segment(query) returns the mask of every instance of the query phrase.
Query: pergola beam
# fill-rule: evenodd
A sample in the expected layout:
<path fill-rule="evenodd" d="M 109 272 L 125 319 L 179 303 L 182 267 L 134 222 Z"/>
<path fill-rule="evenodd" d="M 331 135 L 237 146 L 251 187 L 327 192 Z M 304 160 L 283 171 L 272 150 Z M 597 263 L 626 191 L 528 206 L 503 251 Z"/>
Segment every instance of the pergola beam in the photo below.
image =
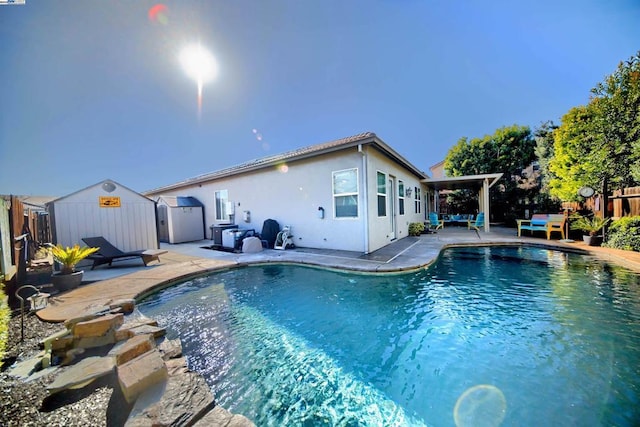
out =
<path fill-rule="evenodd" d="M 468 176 L 433 179 L 425 179 L 421 181 L 428 188 L 434 192 L 434 206 L 437 210 L 437 198 L 440 190 L 454 190 L 465 189 L 476 190 L 478 193 L 479 212 L 485 212 L 484 232 L 490 232 L 490 226 L 489 221 L 491 217 L 489 192 L 490 188 L 494 186 L 503 175 L 501 172 L 496 174 L 485 174 Z"/>

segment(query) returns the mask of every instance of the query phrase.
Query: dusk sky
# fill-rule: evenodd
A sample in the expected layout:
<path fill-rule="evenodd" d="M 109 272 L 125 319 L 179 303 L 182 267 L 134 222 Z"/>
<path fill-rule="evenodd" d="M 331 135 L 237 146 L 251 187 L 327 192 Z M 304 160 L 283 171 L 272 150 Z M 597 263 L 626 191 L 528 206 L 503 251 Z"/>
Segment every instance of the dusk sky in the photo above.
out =
<path fill-rule="evenodd" d="M 167 1 L 153 10 L 153 1 L 61 0 L 26 0 L 26 5 L 0 7 L 0 194 L 63 196 L 109 178 L 140 192 L 255 159 L 368 131 L 373 132 L 425 173 L 462 137 L 481 137 L 507 125 L 528 125 L 533 129 L 549 119 L 557 123 L 570 108 L 589 102 L 590 89 L 640 49 L 640 0 L 237 0 Z M 218 67 L 217 77 L 203 86 L 201 110 L 198 105 L 196 83 L 184 70 L 178 58 L 183 47 L 197 42 L 215 57 Z"/>

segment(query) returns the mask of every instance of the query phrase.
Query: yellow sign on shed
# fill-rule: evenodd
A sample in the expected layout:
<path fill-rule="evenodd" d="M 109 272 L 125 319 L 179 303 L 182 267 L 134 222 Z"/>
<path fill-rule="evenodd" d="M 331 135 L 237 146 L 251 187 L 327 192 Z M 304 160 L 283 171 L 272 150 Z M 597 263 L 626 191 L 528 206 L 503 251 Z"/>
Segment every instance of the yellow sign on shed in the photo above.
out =
<path fill-rule="evenodd" d="M 105 197 L 101 196 L 100 195 L 99 200 L 100 207 L 106 207 L 110 208 L 115 207 L 121 207 L 120 197 Z"/>

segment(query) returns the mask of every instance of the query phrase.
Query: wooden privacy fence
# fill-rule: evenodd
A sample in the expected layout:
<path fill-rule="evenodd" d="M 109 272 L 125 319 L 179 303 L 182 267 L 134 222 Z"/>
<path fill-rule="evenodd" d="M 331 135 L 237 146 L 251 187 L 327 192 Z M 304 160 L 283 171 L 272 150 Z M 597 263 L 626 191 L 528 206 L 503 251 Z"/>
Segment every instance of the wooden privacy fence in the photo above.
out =
<path fill-rule="evenodd" d="M 611 199 L 613 203 L 613 217 L 617 218 L 625 216 L 640 216 L 640 187 L 631 187 L 616 191 L 615 190 Z"/>
<path fill-rule="evenodd" d="M 626 216 L 640 216 L 640 187 L 629 187 L 621 190 L 615 190 L 609 198 L 607 211 L 609 215 L 615 219 Z M 563 209 L 571 209 L 572 211 L 587 210 L 597 212 L 600 217 L 603 213 L 602 198 L 601 194 L 587 199 L 583 202 L 562 202 Z"/>
<path fill-rule="evenodd" d="M 17 196 L 10 196 L 3 199 L 0 205 L 1 212 L 0 219 L 0 236 L 2 259 L 0 266 L 7 286 L 6 293 L 11 297 L 15 289 L 25 281 L 27 264 L 33 259 L 38 244 L 51 242 L 51 232 L 47 214 L 44 210 L 24 204 Z M 16 240 L 20 235 L 28 234 L 27 239 Z"/>

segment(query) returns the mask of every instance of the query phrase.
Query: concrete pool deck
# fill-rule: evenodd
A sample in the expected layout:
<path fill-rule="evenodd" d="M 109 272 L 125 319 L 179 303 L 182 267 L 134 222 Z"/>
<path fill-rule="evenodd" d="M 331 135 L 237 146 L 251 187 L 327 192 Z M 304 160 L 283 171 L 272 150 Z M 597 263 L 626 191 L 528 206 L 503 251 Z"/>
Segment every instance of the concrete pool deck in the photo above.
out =
<path fill-rule="evenodd" d="M 160 262 L 144 267 L 139 260 L 130 260 L 114 263 L 113 267 L 99 267 L 95 270 L 85 270 L 83 285 L 76 289 L 51 296 L 48 307 L 37 312 L 39 319 L 49 322 L 62 322 L 122 299 L 138 299 L 169 285 L 191 277 L 223 269 L 252 264 L 269 263 L 295 263 L 367 273 L 397 273 L 426 267 L 433 263 L 444 248 L 455 246 L 511 245 L 532 245 L 589 254 L 601 259 L 618 264 L 640 273 L 640 253 L 597 247 L 590 247 L 579 241 L 569 243 L 556 240 L 547 240 L 543 237 L 517 237 L 515 228 L 492 227 L 491 233 L 478 233 L 463 227 L 448 227 L 435 233 L 400 239 L 381 249 L 370 254 L 356 252 L 301 248 L 284 250 L 267 250 L 254 254 L 232 253 L 202 248 L 213 243 L 209 240 L 179 244 L 161 244 L 161 248 L 169 252 L 160 256 Z"/>

